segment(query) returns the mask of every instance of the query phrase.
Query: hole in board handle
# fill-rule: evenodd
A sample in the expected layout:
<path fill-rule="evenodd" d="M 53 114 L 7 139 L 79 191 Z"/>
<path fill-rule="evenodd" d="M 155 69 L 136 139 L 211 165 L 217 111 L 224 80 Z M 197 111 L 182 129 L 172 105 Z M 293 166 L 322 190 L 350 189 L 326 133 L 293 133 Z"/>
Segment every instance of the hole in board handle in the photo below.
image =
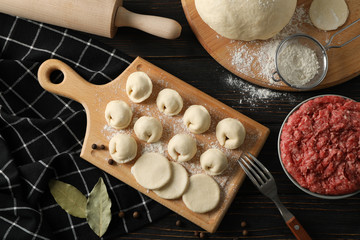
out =
<path fill-rule="evenodd" d="M 55 70 L 51 72 L 50 75 L 50 82 L 54 84 L 61 84 L 59 83 L 63 82 L 64 78 L 64 74 L 59 70 Z"/>
<path fill-rule="evenodd" d="M 140 64 L 136 66 L 136 70 L 140 71 L 142 67 L 142 64 Z"/>

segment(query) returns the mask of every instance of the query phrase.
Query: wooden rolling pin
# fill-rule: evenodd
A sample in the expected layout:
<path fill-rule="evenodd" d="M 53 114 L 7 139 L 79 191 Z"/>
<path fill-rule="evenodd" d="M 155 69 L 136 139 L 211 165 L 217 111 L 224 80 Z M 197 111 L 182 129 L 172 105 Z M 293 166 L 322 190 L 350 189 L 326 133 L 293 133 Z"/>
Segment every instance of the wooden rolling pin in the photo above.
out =
<path fill-rule="evenodd" d="M 0 12 L 1 12 L 50 24 L 60 26 L 106 37 L 113 37 L 117 31 L 117 27 L 131 27 L 136 28 L 156 36 L 168 39 L 174 39 L 180 36 L 181 30 L 181 25 L 174 20 L 168 18 L 138 14 L 131 12 L 122 7 L 122 0 L 0 0 Z"/>

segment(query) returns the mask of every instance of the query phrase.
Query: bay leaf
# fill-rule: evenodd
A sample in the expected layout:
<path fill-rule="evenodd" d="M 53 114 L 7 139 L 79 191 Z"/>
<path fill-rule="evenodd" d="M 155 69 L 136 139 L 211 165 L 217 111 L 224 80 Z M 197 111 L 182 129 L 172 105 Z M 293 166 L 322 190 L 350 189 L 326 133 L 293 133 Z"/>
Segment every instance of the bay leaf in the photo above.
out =
<path fill-rule="evenodd" d="M 50 180 L 49 185 L 50 191 L 56 202 L 67 212 L 73 216 L 81 218 L 86 218 L 86 207 L 87 203 L 86 196 L 83 195 L 78 189 L 71 185 L 58 180 Z"/>
<path fill-rule="evenodd" d="M 86 207 L 87 215 L 87 220 L 89 225 L 94 232 L 100 237 L 106 232 L 109 225 L 112 217 L 110 207 L 111 209 L 111 201 L 108 194 L 105 183 L 101 177 L 98 181 L 90 193 L 87 200 L 87 209 Z"/>

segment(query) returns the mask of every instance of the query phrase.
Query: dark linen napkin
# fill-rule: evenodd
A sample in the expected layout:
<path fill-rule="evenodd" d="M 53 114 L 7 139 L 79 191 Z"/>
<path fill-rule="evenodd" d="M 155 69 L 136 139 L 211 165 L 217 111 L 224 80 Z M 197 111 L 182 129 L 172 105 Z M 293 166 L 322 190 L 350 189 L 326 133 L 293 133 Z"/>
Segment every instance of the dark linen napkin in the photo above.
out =
<path fill-rule="evenodd" d="M 131 63 L 132 59 L 119 51 L 111 48 L 73 31 L 7 15 L 0 14 L 0 239 L 98 239 L 84 219 L 73 217 L 65 212 L 55 201 L 49 191 L 48 183 L 50 179 L 57 179 L 74 186 L 87 196 L 100 177 L 104 178 L 112 203 L 112 220 L 108 230 L 103 238 L 108 239 L 141 227 L 167 214 L 169 210 L 99 169 L 79 157 L 85 133 L 86 123 L 86 115 L 82 106 L 75 101 L 52 94 L 42 89 L 37 80 L 37 70 L 41 63 L 50 58 L 56 58 L 66 63 L 84 78 L 95 84 L 104 84 L 114 79 Z M 138 211 L 141 217 L 137 219 L 132 218 L 133 211 Z M 117 217 L 120 210 L 125 212 L 125 218 Z"/>

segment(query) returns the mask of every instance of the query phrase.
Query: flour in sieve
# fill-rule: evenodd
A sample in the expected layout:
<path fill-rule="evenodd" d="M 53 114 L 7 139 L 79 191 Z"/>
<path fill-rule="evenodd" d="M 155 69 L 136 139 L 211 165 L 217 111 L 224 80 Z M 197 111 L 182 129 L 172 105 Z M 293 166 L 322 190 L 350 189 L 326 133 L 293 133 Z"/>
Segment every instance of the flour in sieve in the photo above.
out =
<path fill-rule="evenodd" d="M 306 46 L 296 42 L 297 43 L 291 43 L 285 46 L 278 56 L 278 66 L 279 72 L 283 78 L 288 83 L 293 86 L 301 86 L 305 85 L 312 80 L 317 73 L 320 67 L 315 51 Z"/>

